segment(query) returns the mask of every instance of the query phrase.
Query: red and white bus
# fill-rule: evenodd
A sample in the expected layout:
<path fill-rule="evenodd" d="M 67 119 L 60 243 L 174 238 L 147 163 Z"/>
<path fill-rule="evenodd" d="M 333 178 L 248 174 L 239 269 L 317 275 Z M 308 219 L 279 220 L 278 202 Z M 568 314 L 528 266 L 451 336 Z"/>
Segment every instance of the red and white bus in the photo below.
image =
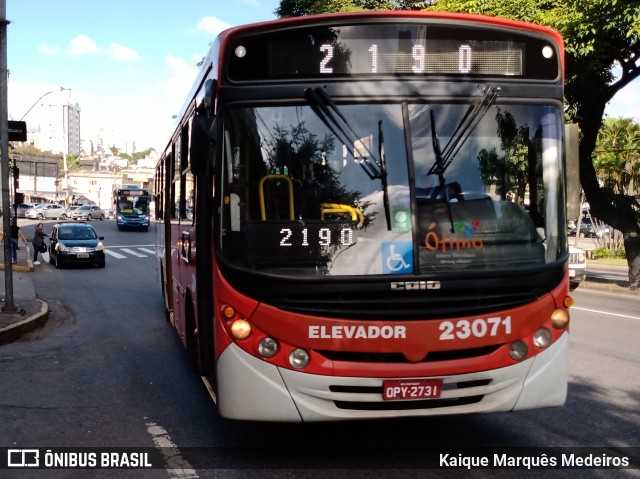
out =
<path fill-rule="evenodd" d="M 313 421 L 507 411 L 562 405 L 566 399 L 569 338 L 569 314 L 563 109 L 563 41 L 554 30 L 526 23 L 471 15 L 397 11 L 308 16 L 231 28 L 216 38 L 157 166 L 155 196 L 162 291 L 168 317 L 206 380 L 222 416 L 246 420 Z"/>

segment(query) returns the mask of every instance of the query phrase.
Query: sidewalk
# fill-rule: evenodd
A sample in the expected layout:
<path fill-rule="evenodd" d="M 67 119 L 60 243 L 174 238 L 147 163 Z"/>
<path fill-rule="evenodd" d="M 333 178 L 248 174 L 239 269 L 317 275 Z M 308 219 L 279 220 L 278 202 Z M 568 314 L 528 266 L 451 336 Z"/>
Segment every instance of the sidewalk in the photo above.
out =
<path fill-rule="evenodd" d="M 25 333 L 45 324 L 48 318 L 48 306 L 46 302 L 37 299 L 32 279 L 30 275 L 35 269 L 32 261 L 31 244 L 27 247 L 21 244 L 17 254 L 17 264 L 12 264 L 13 294 L 14 304 L 19 311 L 10 313 L 4 312 L 6 291 L 4 287 L 0 290 L 0 345 L 16 340 Z M 3 250 L 4 244 L 0 240 L 0 270 L 5 270 Z M 1 276 L 4 284 L 4 272 Z"/>

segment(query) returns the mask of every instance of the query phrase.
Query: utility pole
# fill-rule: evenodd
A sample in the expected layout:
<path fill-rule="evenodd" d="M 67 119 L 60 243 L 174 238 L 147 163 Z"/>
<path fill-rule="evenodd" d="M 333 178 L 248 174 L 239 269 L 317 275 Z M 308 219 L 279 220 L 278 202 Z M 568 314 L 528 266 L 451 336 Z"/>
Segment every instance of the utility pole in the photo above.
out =
<path fill-rule="evenodd" d="M 11 241 L 11 204 L 9 184 L 9 151 L 8 144 L 9 140 L 8 117 L 8 78 L 7 55 L 7 32 L 8 22 L 6 18 L 6 0 L 0 0 L 0 166 L 0 180 L 2 193 L 1 198 L 3 211 L 4 251 L 5 301 L 1 308 L 3 312 L 11 313 L 19 311 L 14 302 L 13 291 L 13 285 Z"/>

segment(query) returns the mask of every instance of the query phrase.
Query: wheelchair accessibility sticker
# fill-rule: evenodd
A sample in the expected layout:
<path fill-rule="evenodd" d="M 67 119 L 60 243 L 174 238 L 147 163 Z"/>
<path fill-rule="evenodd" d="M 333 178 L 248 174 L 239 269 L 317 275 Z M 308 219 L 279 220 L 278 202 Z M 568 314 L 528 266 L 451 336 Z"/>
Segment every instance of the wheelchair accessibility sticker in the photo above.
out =
<path fill-rule="evenodd" d="M 412 242 L 383 242 L 381 245 L 381 249 L 383 265 L 383 274 L 405 274 L 413 272 L 413 246 Z"/>

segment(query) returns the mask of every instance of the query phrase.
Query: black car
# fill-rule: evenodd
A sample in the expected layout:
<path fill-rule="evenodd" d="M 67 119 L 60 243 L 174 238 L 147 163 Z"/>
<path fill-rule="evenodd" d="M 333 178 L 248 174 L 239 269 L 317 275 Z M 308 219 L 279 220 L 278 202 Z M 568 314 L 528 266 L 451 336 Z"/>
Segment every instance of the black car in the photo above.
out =
<path fill-rule="evenodd" d="M 50 252 L 50 262 L 54 264 L 56 268 L 60 268 L 64 265 L 73 264 L 84 264 L 82 263 L 94 264 L 100 267 L 105 267 L 105 259 L 104 246 L 102 242 L 104 237 L 98 236 L 93 227 L 85 223 L 72 222 L 74 223 L 61 223 L 54 225 L 51 235 L 49 248 Z"/>

